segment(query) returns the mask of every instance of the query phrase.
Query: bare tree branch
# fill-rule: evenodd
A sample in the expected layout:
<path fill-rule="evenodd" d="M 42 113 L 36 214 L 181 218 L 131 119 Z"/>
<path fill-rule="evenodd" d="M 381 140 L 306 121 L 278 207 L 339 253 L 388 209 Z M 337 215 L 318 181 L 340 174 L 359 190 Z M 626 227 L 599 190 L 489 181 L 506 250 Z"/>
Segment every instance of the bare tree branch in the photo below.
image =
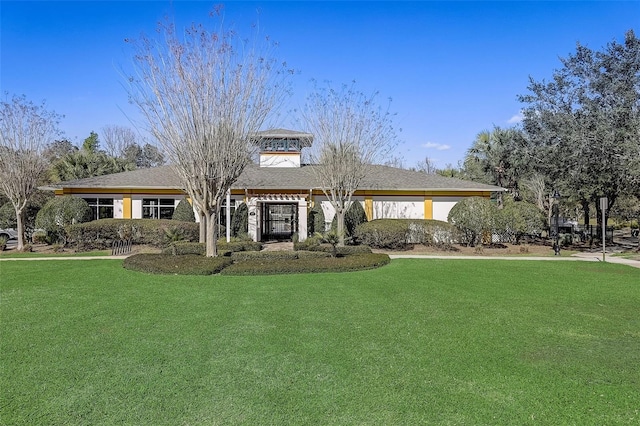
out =
<path fill-rule="evenodd" d="M 166 23 L 158 28 L 158 33 L 164 37 L 161 41 L 144 37 L 132 43 L 135 49 L 134 62 L 135 74 L 129 78 L 129 92 L 132 103 L 138 106 L 146 122 L 147 130 L 159 142 L 201 217 L 201 227 L 206 225 L 206 256 L 216 256 L 217 218 L 225 194 L 250 161 L 252 151 L 251 136 L 259 130 L 269 115 L 281 103 L 288 92 L 287 77 L 290 73 L 285 64 L 277 62 L 271 55 L 273 43 L 259 42 L 256 34 L 251 40 L 242 40 L 237 33 L 225 30 L 221 23 L 217 30 L 211 31 L 200 25 L 191 25 L 180 38 L 173 25 Z"/>
<path fill-rule="evenodd" d="M 351 202 L 352 195 L 357 189 L 368 172 L 370 164 L 382 163 L 395 146 L 396 136 L 391 114 L 376 103 L 378 93 L 368 96 L 356 90 L 353 84 L 336 90 L 330 86 L 320 88 L 316 85 L 315 89 L 308 98 L 303 113 L 303 118 L 309 132 L 314 134 L 314 143 L 308 157 L 316 164 L 313 169 L 324 193 L 329 199 L 337 214 L 337 229 L 340 240 L 340 245 L 344 245 L 344 215 Z"/>
<path fill-rule="evenodd" d="M 10 99 L 0 103 L 0 190 L 4 193 L 14 206 L 17 221 L 18 241 L 17 249 L 21 251 L 24 247 L 24 226 L 23 215 L 25 207 L 29 198 L 37 188 L 38 181 L 45 171 L 48 164 L 41 152 L 60 135 L 58 124 L 61 117 L 54 112 L 47 110 L 44 103 L 36 105 L 29 101 L 23 96 L 14 96 Z"/>

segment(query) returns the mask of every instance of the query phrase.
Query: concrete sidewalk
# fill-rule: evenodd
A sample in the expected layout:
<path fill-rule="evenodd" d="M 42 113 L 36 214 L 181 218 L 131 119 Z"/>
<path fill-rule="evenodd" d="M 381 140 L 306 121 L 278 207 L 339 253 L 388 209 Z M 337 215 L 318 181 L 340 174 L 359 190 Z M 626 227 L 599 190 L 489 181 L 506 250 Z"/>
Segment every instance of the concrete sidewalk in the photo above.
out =
<path fill-rule="evenodd" d="M 0 261 L 36 261 L 43 260 L 47 261 L 58 260 L 120 260 L 124 259 L 128 257 L 126 254 L 121 256 L 69 256 L 47 257 L 36 257 L 14 258 L 6 258 L 0 257 Z"/>
<path fill-rule="evenodd" d="M 575 254 L 570 257 L 540 256 L 536 257 L 532 256 L 471 256 L 449 255 L 415 255 L 393 254 L 388 255 L 391 259 L 408 258 L 439 259 L 485 260 L 510 260 L 514 261 L 518 260 L 533 261 L 579 261 L 598 262 L 602 261 L 602 256 L 598 256 L 593 253 L 581 253 Z M 640 261 L 607 255 L 606 260 L 607 263 L 613 263 L 622 264 L 637 268 L 640 268 Z"/>

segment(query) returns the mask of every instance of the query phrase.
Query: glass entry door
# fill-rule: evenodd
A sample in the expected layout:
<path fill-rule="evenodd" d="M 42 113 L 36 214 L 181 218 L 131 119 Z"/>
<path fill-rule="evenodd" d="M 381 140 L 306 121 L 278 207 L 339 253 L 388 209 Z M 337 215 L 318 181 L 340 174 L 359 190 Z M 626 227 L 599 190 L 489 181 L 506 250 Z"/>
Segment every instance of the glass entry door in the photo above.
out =
<path fill-rule="evenodd" d="M 288 240 L 292 239 L 293 234 L 298 231 L 298 214 L 297 204 L 286 204 L 262 203 L 262 236 L 263 240 Z"/>

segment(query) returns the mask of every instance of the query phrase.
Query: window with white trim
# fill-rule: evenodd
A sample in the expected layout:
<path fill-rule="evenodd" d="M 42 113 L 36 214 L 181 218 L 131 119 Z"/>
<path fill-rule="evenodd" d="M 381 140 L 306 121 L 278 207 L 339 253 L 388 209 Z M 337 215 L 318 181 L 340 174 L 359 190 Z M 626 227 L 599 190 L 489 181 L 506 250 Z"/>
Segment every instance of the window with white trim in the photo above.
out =
<path fill-rule="evenodd" d="M 114 217 L 114 198 L 101 198 L 83 198 L 88 204 L 92 211 L 92 220 L 110 218 Z"/>
<path fill-rule="evenodd" d="M 155 198 L 144 198 L 142 201 L 142 218 L 149 219 L 171 219 L 175 209 L 175 199 Z"/>

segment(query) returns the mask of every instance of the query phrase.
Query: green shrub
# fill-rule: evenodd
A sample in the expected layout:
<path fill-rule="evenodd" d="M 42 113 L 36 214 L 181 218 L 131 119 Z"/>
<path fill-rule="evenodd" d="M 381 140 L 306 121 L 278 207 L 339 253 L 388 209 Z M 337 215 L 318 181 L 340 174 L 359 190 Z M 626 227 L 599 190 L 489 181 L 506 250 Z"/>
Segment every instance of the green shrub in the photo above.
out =
<path fill-rule="evenodd" d="M 295 252 L 297 256 L 298 259 L 318 258 L 322 258 L 331 257 L 330 253 L 326 251 L 314 251 L 300 250 Z"/>
<path fill-rule="evenodd" d="M 82 223 L 90 221 L 92 217 L 92 211 L 88 204 L 84 199 L 67 195 L 50 199 L 37 214 L 35 224 L 36 228 L 44 230 L 46 234 L 46 242 L 50 244 L 57 243 L 65 243 L 66 239 L 65 226 L 77 223 Z"/>
<path fill-rule="evenodd" d="M 197 255 L 187 255 L 175 256 L 168 254 L 138 254 L 127 257 L 123 262 L 123 268 L 147 273 L 162 274 L 193 275 L 209 275 L 216 274 L 232 263 L 231 258 L 222 256 L 216 257 L 208 257 Z"/>
<path fill-rule="evenodd" d="M 0 236 L 0 251 L 4 251 L 6 249 L 7 241 L 8 241 L 7 237 L 3 236 Z"/>
<path fill-rule="evenodd" d="M 355 237 L 355 233 L 357 226 L 368 221 L 364 210 L 361 203 L 357 201 L 353 201 L 345 213 L 344 222 L 344 229 L 346 238 L 351 238 Z M 334 216 L 331 226 L 332 231 L 337 231 L 337 215 Z"/>
<path fill-rule="evenodd" d="M 0 228 L 17 228 L 17 220 L 15 212 L 15 208 L 11 202 L 7 202 L 0 207 Z"/>
<path fill-rule="evenodd" d="M 494 224 L 494 231 L 502 235 L 506 235 L 510 238 L 502 238 L 510 242 L 519 243 L 522 237 L 526 235 L 540 235 L 546 227 L 546 220 L 544 215 L 536 205 L 523 201 L 514 201 L 506 197 L 503 209 L 493 211 L 497 215 Z"/>
<path fill-rule="evenodd" d="M 374 248 L 383 249 L 400 250 L 405 249 L 411 244 L 422 244 L 430 246 L 442 246 L 447 247 L 452 245 L 455 240 L 454 230 L 450 223 L 436 220 L 408 219 L 378 219 L 359 225 L 356 229 L 355 237 L 362 243 Z"/>
<path fill-rule="evenodd" d="M 32 234 L 32 235 L 31 239 L 34 244 L 46 244 L 47 242 L 47 236 L 46 232 L 42 231 L 37 231 Z"/>
<path fill-rule="evenodd" d="M 248 233 L 248 207 L 246 203 L 241 203 L 235 210 L 231 220 L 231 236 L 236 237 Z"/>
<path fill-rule="evenodd" d="M 363 223 L 356 228 L 355 236 L 361 243 L 374 248 L 383 249 L 390 249 L 394 250 L 401 249 L 406 249 L 409 241 L 409 221 L 401 219 L 379 219 L 369 222 Z"/>
<path fill-rule="evenodd" d="M 162 253 L 166 254 L 179 255 L 186 255 L 191 254 L 200 255 L 204 256 L 206 252 L 206 247 L 204 243 L 190 242 L 174 242 L 164 249 L 163 249 Z"/>
<path fill-rule="evenodd" d="M 255 251 L 235 252 L 231 254 L 231 257 L 234 262 L 257 260 L 263 261 L 264 260 L 290 260 L 314 258 L 325 258 L 330 256 L 329 252 L 319 251 L 291 251 L 282 250 L 278 251 L 261 251 L 257 252 Z"/>
<path fill-rule="evenodd" d="M 408 228 L 408 243 L 421 244 L 428 246 L 450 247 L 455 241 L 455 230 L 450 223 L 442 221 L 426 219 L 411 219 L 407 220 Z"/>
<path fill-rule="evenodd" d="M 316 233 L 325 233 L 325 218 L 323 210 L 319 203 L 309 210 L 307 220 L 307 230 L 309 235 L 312 235 Z"/>
<path fill-rule="evenodd" d="M 232 238 L 229 243 L 224 240 L 218 240 L 217 246 L 218 250 L 234 252 L 249 251 L 260 251 L 262 248 L 262 243 L 253 241 L 249 239 L 244 239 Z"/>
<path fill-rule="evenodd" d="M 331 257 L 319 258 L 315 257 L 307 258 L 300 258 L 296 260 L 284 259 L 269 259 L 237 262 L 221 271 L 221 275 L 266 275 L 292 273 L 346 272 L 377 268 L 385 265 L 390 262 L 390 258 L 384 254 L 377 254 L 369 253 L 340 257 Z"/>
<path fill-rule="evenodd" d="M 174 211 L 172 218 L 172 220 L 188 222 L 195 222 L 195 215 L 191 204 L 186 197 L 179 202 Z"/>
<path fill-rule="evenodd" d="M 92 222 L 70 225 L 65 228 L 69 244 L 73 245 L 76 250 L 83 251 L 107 249 L 111 248 L 113 242 L 124 239 L 131 239 L 133 244 L 148 245 L 156 247 L 164 247 L 167 243 L 167 232 L 180 232 L 185 241 L 199 241 L 199 224 L 195 223 L 175 221 L 166 219 L 101 219 Z"/>
<path fill-rule="evenodd" d="M 258 242 L 254 242 L 250 240 L 243 240 L 233 239 L 228 243 L 223 240 L 218 240 L 217 245 L 218 253 L 219 255 L 227 252 L 231 252 L 260 251 L 262 248 L 262 244 Z M 171 243 L 167 248 L 163 249 L 163 253 L 168 254 L 180 255 L 187 254 L 193 254 L 204 255 L 206 252 L 206 247 L 204 243 L 188 242 L 182 241 Z"/>
<path fill-rule="evenodd" d="M 491 234 L 494 228 L 495 220 L 498 214 L 496 208 L 489 199 L 478 197 L 468 197 L 456 203 L 450 211 L 448 217 L 448 222 L 452 224 L 459 232 L 459 242 L 467 244 L 469 246 L 474 246 L 482 242 L 483 235 Z"/>
<path fill-rule="evenodd" d="M 372 252 L 370 247 L 365 245 L 359 245 L 357 246 L 339 246 L 335 247 L 336 253 L 334 253 L 338 256 L 345 256 L 355 254 L 359 254 L 370 253 Z M 324 243 L 317 247 L 307 251 L 319 251 L 330 254 L 333 254 L 333 246 L 330 244 Z"/>
<path fill-rule="evenodd" d="M 297 253 L 294 251 L 287 251 L 283 250 L 281 251 L 257 251 L 235 252 L 231 254 L 231 257 L 234 262 L 242 261 L 255 260 L 293 260 L 297 259 Z"/>
<path fill-rule="evenodd" d="M 321 234 L 317 233 L 307 238 L 305 241 L 300 241 L 294 240 L 294 250 L 314 250 L 321 245 L 323 238 Z"/>

